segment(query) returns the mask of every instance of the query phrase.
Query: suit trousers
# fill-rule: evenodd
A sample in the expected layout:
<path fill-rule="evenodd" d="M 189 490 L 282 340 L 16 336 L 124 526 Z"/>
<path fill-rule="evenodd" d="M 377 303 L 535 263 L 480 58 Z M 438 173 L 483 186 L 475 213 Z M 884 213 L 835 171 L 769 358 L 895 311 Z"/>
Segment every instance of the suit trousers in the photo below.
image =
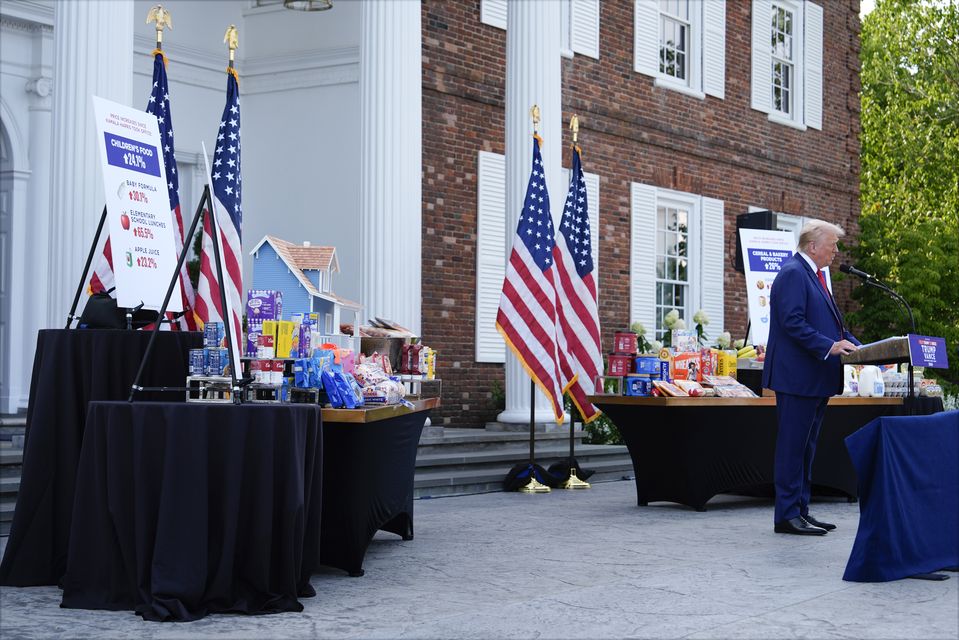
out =
<path fill-rule="evenodd" d="M 778 423 L 774 467 L 775 501 L 774 524 L 807 514 L 811 494 L 812 468 L 818 437 L 829 398 L 802 396 L 777 392 L 776 400 Z"/>

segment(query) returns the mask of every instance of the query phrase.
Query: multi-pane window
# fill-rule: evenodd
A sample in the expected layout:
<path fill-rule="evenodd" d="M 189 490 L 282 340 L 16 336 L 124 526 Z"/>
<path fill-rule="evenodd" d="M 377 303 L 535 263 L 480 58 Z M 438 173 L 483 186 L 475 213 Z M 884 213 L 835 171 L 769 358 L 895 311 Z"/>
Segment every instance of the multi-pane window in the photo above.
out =
<path fill-rule="evenodd" d="M 660 73 L 688 84 L 690 56 L 689 46 L 691 26 L 689 0 L 660 0 Z"/>
<path fill-rule="evenodd" d="M 795 81 L 794 28 L 794 16 L 792 11 L 774 2 L 771 6 L 771 52 L 772 72 L 771 76 L 772 88 L 771 98 L 773 111 L 791 116 L 793 112 L 793 105 Z"/>
<path fill-rule="evenodd" d="M 689 243 L 689 224 L 690 210 L 681 206 L 661 205 L 657 207 L 656 250 L 656 338 L 661 340 L 666 331 L 664 320 L 666 314 L 673 309 L 677 309 L 683 319 L 687 316 L 686 309 L 690 286 Z"/>

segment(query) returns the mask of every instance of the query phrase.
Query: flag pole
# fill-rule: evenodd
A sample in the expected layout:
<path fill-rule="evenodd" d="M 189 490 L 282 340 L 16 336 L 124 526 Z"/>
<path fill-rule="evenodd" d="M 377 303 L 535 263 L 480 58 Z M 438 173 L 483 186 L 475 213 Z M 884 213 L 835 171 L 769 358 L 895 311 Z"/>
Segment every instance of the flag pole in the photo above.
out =
<path fill-rule="evenodd" d="M 578 478 L 576 469 L 578 465 L 574 455 L 575 437 L 575 421 L 571 415 L 569 430 L 569 457 L 568 461 L 569 473 L 568 479 L 561 484 L 561 488 L 570 490 L 579 489 L 588 489 L 592 486 L 587 482 Z M 569 127 L 572 132 L 572 148 L 574 155 L 577 150 L 579 124 L 579 115 L 573 114 L 570 121 Z"/>
<path fill-rule="evenodd" d="M 529 452 L 529 459 L 528 463 L 529 475 L 529 481 L 525 486 L 520 487 L 519 491 L 525 493 L 547 493 L 551 491 L 549 486 L 540 482 L 536 477 L 537 468 L 535 462 L 535 406 L 536 400 L 535 393 L 536 389 L 534 380 L 531 376 L 530 383 L 530 391 Z M 534 104 L 529 111 L 532 118 L 534 137 L 538 135 L 538 125 L 540 121 L 540 108 Z"/>

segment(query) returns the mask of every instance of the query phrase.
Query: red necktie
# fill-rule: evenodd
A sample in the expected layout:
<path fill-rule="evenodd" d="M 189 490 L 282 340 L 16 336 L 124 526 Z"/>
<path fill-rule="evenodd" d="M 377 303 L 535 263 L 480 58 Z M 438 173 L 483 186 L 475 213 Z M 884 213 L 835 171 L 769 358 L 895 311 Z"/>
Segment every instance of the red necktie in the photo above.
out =
<path fill-rule="evenodd" d="M 829 296 L 829 290 L 825 280 L 824 273 L 820 270 L 818 270 L 817 273 L 819 281 L 825 291 Z"/>

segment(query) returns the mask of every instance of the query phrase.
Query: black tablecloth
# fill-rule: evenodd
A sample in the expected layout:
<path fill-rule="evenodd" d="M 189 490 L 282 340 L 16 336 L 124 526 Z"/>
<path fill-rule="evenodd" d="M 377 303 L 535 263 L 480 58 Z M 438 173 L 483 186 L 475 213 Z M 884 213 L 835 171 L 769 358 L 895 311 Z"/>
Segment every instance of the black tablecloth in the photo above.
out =
<path fill-rule="evenodd" d="M 343 569 L 353 576 L 363 575 L 363 560 L 367 549 L 377 529 L 400 535 L 405 540 L 413 539 L 413 497 L 415 464 L 418 442 L 429 411 L 420 411 L 370 423 L 347 423 L 325 422 L 324 427 L 324 492 L 320 559 L 322 564 Z"/>
<path fill-rule="evenodd" d="M 223 404 L 92 402 L 79 465 L 66 575 L 63 581 L 63 608 L 132 610 L 149 620 L 193 620 L 214 612 L 266 613 L 303 610 L 296 597 L 315 595 L 308 581 L 319 556 L 322 489 L 322 432 L 320 407 L 305 405 L 241 405 Z"/>
<path fill-rule="evenodd" d="M 127 398 L 150 336 L 148 332 L 95 330 L 43 330 L 39 332 L 32 377 L 20 487 L 9 539 L 0 569 L 0 585 L 25 586 L 58 583 L 66 568 L 66 557 L 74 495 L 74 482 L 84 431 L 88 402 L 95 400 L 118 400 Z M 142 381 L 147 386 L 183 386 L 188 370 L 188 349 L 202 346 L 202 333 L 160 332 Z"/>
<path fill-rule="evenodd" d="M 599 400 L 594 402 L 615 424 L 625 440 L 633 462 L 638 504 L 642 506 L 655 501 L 672 501 L 703 511 L 708 500 L 719 493 L 740 491 L 772 496 L 774 455 L 777 428 L 776 405 L 742 406 L 685 405 L 681 406 L 612 404 Z M 830 405 L 826 410 L 813 467 L 813 493 L 856 497 L 857 478 L 844 442 L 846 437 L 876 417 L 906 411 L 901 405 Z M 941 398 L 922 398 L 915 406 L 916 412 L 931 413 L 942 409 Z"/>

